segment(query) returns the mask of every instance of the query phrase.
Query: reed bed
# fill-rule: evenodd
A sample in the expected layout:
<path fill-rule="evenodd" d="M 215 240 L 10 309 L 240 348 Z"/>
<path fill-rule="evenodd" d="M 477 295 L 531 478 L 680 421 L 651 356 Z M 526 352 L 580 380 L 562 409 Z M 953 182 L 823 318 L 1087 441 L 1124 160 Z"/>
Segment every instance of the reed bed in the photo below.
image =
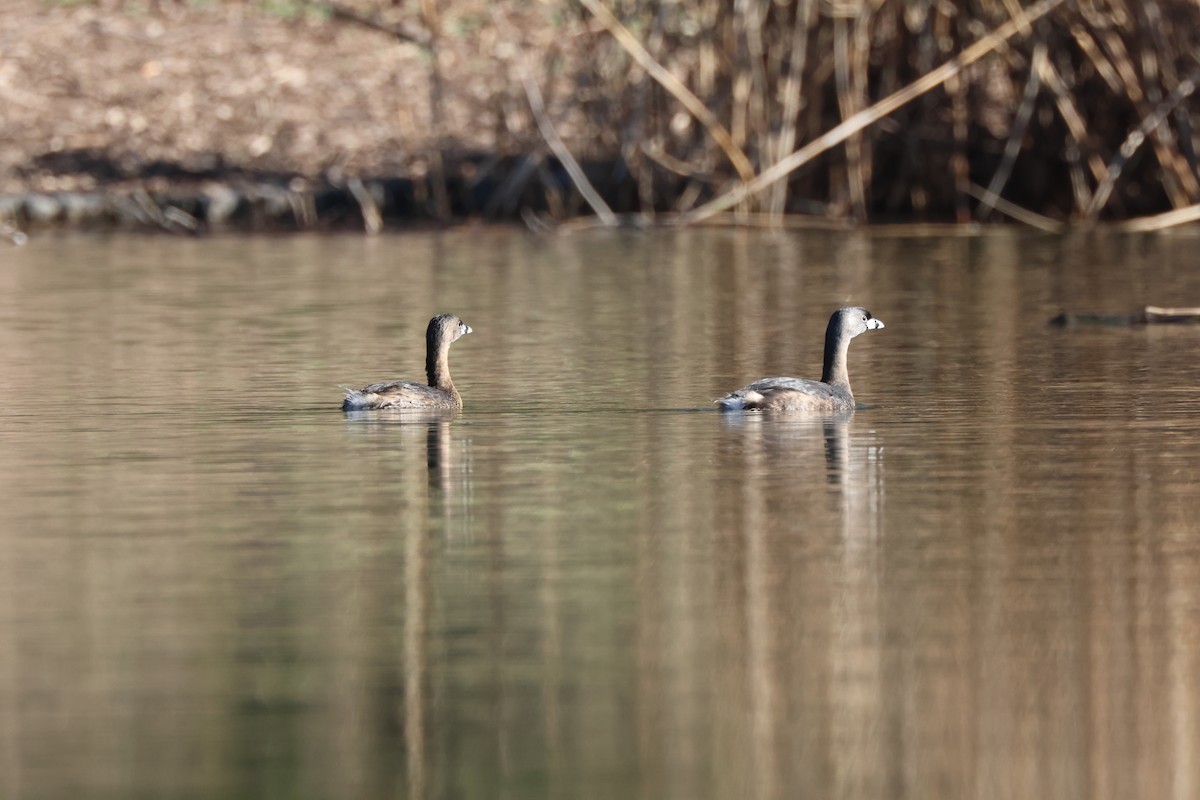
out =
<path fill-rule="evenodd" d="M 905 220 L 986 221 L 1005 216 L 1052 231 L 1065 223 L 1154 216 L 1147 227 L 1194 220 L 1199 197 L 1193 93 L 1200 63 L 1200 4 L 1178 0 L 1045 0 L 1025 4 L 1014 0 L 579 0 L 592 29 L 574 97 L 594 132 L 584 156 L 601 160 L 618 153 L 637 187 L 641 210 L 677 212 L 683 221 L 700 221 L 726 210 L 756 221 L 800 214 L 860 222 Z"/>
<path fill-rule="evenodd" d="M 1194 89 L 1200 76 L 1200 2 L 1187 0 L 412 0 L 16 0 L 2 24 L 13 73 L 0 87 L 11 134 L 0 149 L 0 222 L 70 218 L 76 213 L 56 193 L 108 193 L 117 205 L 93 202 L 99 217 L 147 216 L 151 224 L 194 231 L 229 218 L 288 220 L 300 227 L 359 222 L 372 232 L 399 218 L 521 217 L 534 226 L 667 222 L 757 226 L 845 226 L 875 222 L 960 223 L 1011 220 L 1048 231 L 1112 220 L 1135 232 L 1200 222 Z M 234 200 L 212 202 L 212 184 L 238 192 Z"/>

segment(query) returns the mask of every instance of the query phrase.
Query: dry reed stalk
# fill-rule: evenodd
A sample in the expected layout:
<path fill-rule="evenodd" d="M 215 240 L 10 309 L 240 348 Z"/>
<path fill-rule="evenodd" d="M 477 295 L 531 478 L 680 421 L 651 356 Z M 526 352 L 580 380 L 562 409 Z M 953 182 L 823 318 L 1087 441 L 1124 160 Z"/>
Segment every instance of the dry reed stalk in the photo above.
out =
<path fill-rule="evenodd" d="M 691 179 L 699 179 L 709 183 L 714 180 L 709 170 L 695 167 L 688 163 L 671 155 L 656 143 L 647 143 L 639 147 L 640 152 L 668 172 Z"/>
<path fill-rule="evenodd" d="M 946 90 L 951 99 L 954 147 L 951 159 L 951 167 L 955 188 L 955 220 L 961 224 L 970 221 L 971 216 L 966 199 L 968 195 L 970 171 L 969 159 L 966 153 L 969 133 L 967 103 L 967 82 L 961 74 L 955 74 L 946 80 Z"/>
<path fill-rule="evenodd" d="M 1099 44 L 1107 54 L 1117 73 L 1129 99 L 1136 105 L 1144 102 L 1146 98 L 1136 69 L 1120 35 L 1114 30 L 1108 29 L 1099 36 Z"/>
<path fill-rule="evenodd" d="M 991 52 L 1026 26 L 1047 14 L 1062 4 L 1065 0 L 1040 0 L 1024 10 L 1021 16 L 1002 24 L 965 49 L 958 55 L 920 78 L 851 117 L 772 166 L 750 181 L 746 182 L 685 216 L 683 222 L 689 225 L 728 209 L 777 182 L 816 157 L 934 88 L 941 85 L 968 66 Z M 596 0 L 581 0 L 593 4 Z"/>
<path fill-rule="evenodd" d="M 771 163 L 779 161 L 794 149 L 797 136 L 797 122 L 801 107 L 804 68 L 807 61 L 810 15 L 815 9 L 815 4 L 810 0 L 798 0 L 791 34 L 788 72 L 783 84 L 782 115 L 779 134 L 766 152 Z M 780 182 L 771 187 L 766 207 L 772 217 L 781 218 L 786 208 L 788 182 Z"/>
<path fill-rule="evenodd" d="M 559 183 L 547 167 L 545 161 L 539 161 L 536 171 L 542 188 L 542 194 L 546 204 L 547 214 L 551 219 L 557 221 L 566 219 L 573 216 L 563 195 Z M 601 227 L 615 227 L 617 221 L 610 214 L 602 216 L 597 214 Z"/>
<path fill-rule="evenodd" d="M 759 152 L 764 152 L 769 148 L 772 135 L 772 125 L 767 113 L 772 104 L 769 95 L 771 90 L 768 81 L 765 62 L 770 52 L 764 41 L 764 18 L 769 11 L 771 0 L 738 0 L 745 4 L 747 13 L 743 15 L 746 57 L 749 65 L 750 89 L 747 110 L 748 128 L 747 133 L 753 136 Z M 735 13 L 735 21 L 740 17 Z"/>
<path fill-rule="evenodd" d="M 1053 95 L 1056 107 L 1067 128 L 1067 136 L 1064 145 L 1064 155 L 1067 162 L 1071 186 L 1076 208 L 1084 208 L 1090 202 L 1091 192 L 1082 168 L 1082 153 L 1087 137 L 1086 127 L 1060 76 L 1044 53 L 1042 58 L 1034 60 L 1033 69 L 1038 71 L 1042 82 Z M 1091 153 L 1087 161 L 1096 181 L 1102 180 L 1104 169 L 1103 161 L 1095 153 Z"/>
<path fill-rule="evenodd" d="M 856 93 L 851 89 L 851 58 L 847 16 L 838 13 L 833 19 L 834 39 L 835 84 L 839 108 L 843 119 L 850 119 L 859 109 Z M 852 216 L 857 223 L 866 220 L 866 192 L 867 178 L 864 172 L 862 138 L 860 133 L 854 132 L 846 139 L 846 176 Z"/>
<path fill-rule="evenodd" d="M 694 207 L 696 202 L 699 198 L 702 188 L 701 182 L 693 180 L 688 182 L 684 189 L 679 195 L 675 203 L 674 208 L 677 213 L 684 213 Z"/>
<path fill-rule="evenodd" d="M 1035 46 L 1033 58 L 1033 66 L 1030 70 L 1022 100 L 1014 119 L 1000 164 L 994 174 L 976 211 L 976 218 L 985 221 L 1006 185 L 1021 149 L 1023 139 L 1041 86 L 1040 79 L 1041 72 L 1036 65 L 1046 60 L 1046 44 L 1040 40 Z"/>
<path fill-rule="evenodd" d="M 1143 0 L 1141 7 L 1145 22 L 1145 27 L 1149 32 L 1153 43 L 1159 52 L 1165 54 L 1171 52 L 1164 34 L 1167 28 L 1159 3 L 1155 0 Z M 1162 74 L 1169 84 L 1177 83 L 1178 78 L 1170 58 L 1165 58 L 1162 65 Z"/>
<path fill-rule="evenodd" d="M 694 118 L 698 120 L 725 153 L 730 162 L 743 180 L 750 180 L 754 175 L 753 167 L 742 149 L 736 145 L 729 133 L 712 112 L 699 99 L 648 53 L 634 35 L 598 0 L 578 0 L 605 27 L 622 48 L 668 92 L 680 102 Z"/>
<path fill-rule="evenodd" d="M 1010 18 L 1019 18 L 1021 14 L 1021 9 L 1018 0 L 1003 0 L 1004 9 Z M 1028 26 L 1022 26 L 1017 32 L 1022 36 L 1029 36 L 1032 32 L 1032 28 Z"/>
<path fill-rule="evenodd" d="M 1121 222 L 1116 225 L 1117 229 L 1126 232 L 1156 232 L 1193 222 L 1200 221 L 1200 203 L 1183 208 L 1175 209 L 1161 214 L 1127 220 Z"/>
<path fill-rule="evenodd" d="M 1117 154 L 1109 164 L 1106 175 L 1093 194 L 1091 202 L 1084 211 L 1084 219 L 1089 222 L 1094 222 L 1108 201 L 1126 163 L 1137 151 L 1150 133 L 1161 125 L 1174 108 L 1195 91 L 1196 81 L 1200 79 L 1200 67 L 1177 86 L 1172 92 L 1156 109 L 1143 119 L 1137 128 L 1130 132 L 1120 147 Z"/>
<path fill-rule="evenodd" d="M 653 141 L 652 123 L 653 83 L 644 72 L 634 82 L 634 110 L 629 124 L 630 132 L 624 141 L 647 142 Z M 621 143 L 626 153 L 625 159 L 636 180 L 640 209 L 652 218 L 655 208 L 655 173 L 642 159 L 644 152 L 642 147 L 631 147 Z M 658 62 L 659 53 L 664 43 L 662 13 L 654 15 L 654 23 L 646 44 L 647 52 Z"/>
<path fill-rule="evenodd" d="M 870 103 L 869 88 L 869 73 L 871 46 L 871 28 L 880 0 L 869 0 L 864 2 L 854 22 L 852 56 L 850 79 L 850 90 L 856 111 L 866 107 Z M 867 191 L 872 182 L 874 163 L 871 139 L 867 134 L 856 134 L 850 138 L 859 150 L 859 179 L 862 184 L 862 220 L 866 221 L 867 211 L 866 207 Z"/>
<path fill-rule="evenodd" d="M 1185 170 L 1181 170 L 1174 157 L 1177 152 L 1169 126 L 1155 126 L 1149 133 L 1154 153 L 1162 169 L 1163 178 L 1162 185 L 1174 207 L 1183 207 L 1200 191 L 1193 176 Z M 1101 33 L 1099 41 L 1115 68 L 1126 95 L 1137 112 L 1144 117 L 1152 115 L 1154 107 L 1143 88 L 1125 43 L 1114 29 L 1110 28 Z"/>
<path fill-rule="evenodd" d="M 1022 207 L 1009 201 L 974 183 L 969 183 L 967 187 L 967 193 L 978 200 L 990 202 L 989 206 L 1017 221 L 1037 229 L 1051 233 L 1062 233 L 1066 227 L 1063 223 Z"/>
<path fill-rule="evenodd" d="M 445 148 L 446 132 L 444 105 L 445 90 L 439 59 L 437 43 L 440 36 L 440 24 L 435 0 L 421 0 L 421 19 L 430 37 L 429 97 L 431 122 L 436 138 L 434 146 L 429 153 L 431 178 L 436 218 L 443 221 L 449 220 L 451 213 L 443 154 Z"/>
<path fill-rule="evenodd" d="M 348 189 L 359 205 L 363 219 L 365 232 L 369 235 L 377 235 L 382 229 L 382 217 L 374 198 L 364 185 L 361 179 L 357 176 L 351 176 L 346 183 Z"/>
<path fill-rule="evenodd" d="M 729 132 L 734 144 L 744 152 L 752 124 L 750 118 L 751 110 L 751 96 L 754 89 L 754 80 L 751 69 L 750 59 L 747 53 L 748 45 L 734 49 L 735 64 L 732 68 L 733 74 L 731 93 L 733 102 L 731 111 Z M 752 11 L 748 13 L 746 7 L 747 0 L 736 0 L 732 17 L 734 36 L 740 42 L 747 43 L 751 36 L 746 31 L 747 17 L 753 17 Z"/>
<path fill-rule="evenodd" d="M 1085 29 L 1080 22 L 1070 25 L 1070 31 L 1077 44 L 1090 61 L 1113 94 L 1122 94 L 1125 87 L 1113 66 L 1096 43 L 1090 32 Z"/>
<path fill-rule="evenodd" d="M 543 138 L 567 171 L 577 189 L 604 225 L 615 227 L 617 220 L 611 209 L 591 184 L 581 167 L 556 131 L 546 112 L 543 97 L 525 61 L 525 50 L 518 47 L 515 61 L 519 76 L 527 96 L 532 114 Z M 491 11 L 493 19 L 501 30 L 506 31 L 510 41 L 515 41 L 515 33 L 497 6 L 493 5 Z M 544 165 L 539 162 L 537 166 L 539 174 L 546 176 Z"/>
<path fill-rule="evenodd" d="M 1170 179 L 1168 190 L 1177 207 L 1194 201 L 1200 193 L 1195 174 L 1182 155 L 1173 129 L 1168 125 L 1159 125 L 1154 131 L 1156 155 Z M 1143 46 L 1141 54 L 1142 73 L 1145 83 L 1144 93 L 1148 104 L 1138 110 L 1144 113 L 1162 103 L 1161 81 L 1158 57 L 1153 49 Z M 1162 40 L 1161 31 L 1149 24 L 1152 39 Z M 1171 85 L 1177 85 L 1177 79 L 1171 79 Z M 1182 199 L 1178 198 L 1179 193 L 1183 195 Z"/>
<path fill-rule="evenodd" d="M 1087 126 L 1076 107 L 1075 103 L 1061 76 L 1047 56 L 1039 60 L 1035 58 L 1034 68 L 1039 70 L 1042 81 L 1054 95 L 1057 109 L 1067 128 L 1071 143 L 1079 150 L 1083 150 L 1088 137 Z M 1105 164 L 1098 154 L 1091 152 L 1087 159 L 1089 169 L 1096 181 L 1102 180 L 1106 172 Z M 1079 207 L 1085 207 L 1087 202 L 1079 203 Z"/>

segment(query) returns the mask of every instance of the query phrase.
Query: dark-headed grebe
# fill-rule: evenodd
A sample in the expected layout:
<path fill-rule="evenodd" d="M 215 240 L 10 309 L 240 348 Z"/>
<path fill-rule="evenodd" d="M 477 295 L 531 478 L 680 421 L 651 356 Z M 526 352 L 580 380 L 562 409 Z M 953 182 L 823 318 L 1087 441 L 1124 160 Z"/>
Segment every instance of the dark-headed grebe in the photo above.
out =
<path fill-rule="evenodd" d="M 831 317 L 826 330 L 823 371 L 821 381 L 785 377 L 761 379 L 717 400 L 723 411 L 744 410 L 835 412 L 852 410 L 856 407 L 847 372 L 847 352 L 851 339 L 866 331 L 885 327 L 883 322 L 873 317 L 869 311 L 860 307 L 839 308 Z"/>
<path fill-rule="evenodd" d="M 343 387 L 347 395 L 342 407 L 344 411 L 372 409 L 452 409 L 462 408 L 462 400 L 451 379 L 448 363 L 448 351 L 452 342 L 473 331 L 454 314 L 441 314 L 430 320 L 426 333 L 426 369 L 428 385 L 415 382 L 400 381 L 374 384 L 358 389 Z"/>

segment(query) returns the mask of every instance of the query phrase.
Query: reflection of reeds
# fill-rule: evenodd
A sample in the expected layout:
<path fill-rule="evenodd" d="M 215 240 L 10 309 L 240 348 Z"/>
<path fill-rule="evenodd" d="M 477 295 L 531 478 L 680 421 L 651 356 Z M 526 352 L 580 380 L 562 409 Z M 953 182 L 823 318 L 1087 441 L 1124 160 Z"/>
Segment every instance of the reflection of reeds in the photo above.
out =
<path fill-rule="evenodd" d="M 1129 217 L 1200 203 L 1191 121 L 1183 102 L 1190 96 L 1200 36 L 1200 8 L 1180 0 L 1093 0 L 1089 2 L 986 0 L 940 2 L 775 0 L 695 0 L 668 5 L 648 0 L 580 0 L 605 31 L 593 40 L 593 58 L 581 80 L 593 89 L 580 99 L 597 132 L 595 156 L 626 152 L 644 202 L 684 211 L 694 220 L 727 209 L 778 215 L 805 211 L 855 219 L 918 216 L 985 219 L 993 210 L 1029 219 Z"/>

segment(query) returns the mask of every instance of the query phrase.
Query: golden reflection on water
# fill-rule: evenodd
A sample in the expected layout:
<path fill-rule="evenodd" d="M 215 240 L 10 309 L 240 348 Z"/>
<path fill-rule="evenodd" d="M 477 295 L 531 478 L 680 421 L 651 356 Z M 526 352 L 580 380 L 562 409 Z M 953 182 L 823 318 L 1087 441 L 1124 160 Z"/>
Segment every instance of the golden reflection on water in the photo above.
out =
<path fill-rule="evenodd" d="M 1132 239 L 806 237 L 703 233 L 547 241 L 487 231 L 476 236 L 187 242 L 117 239 L 31 244 L 0 275 L 0 659 L 0 796 L 174 795 L 793 797 L 1192 797 L 1198 780 L 1200 562 L 1194 458 L 1200 439 L 1198 328 L 1056 331 L 1042 323 L 1062 305 L 1109 310 L 1200 292 L 1187 241 Z M 827 419 L 719 415 L 710 399 L 757 376 L 819 372 L 820 332 L 831 308 L 864 303 L 889 326 L 851 347 L 854 393 L 872 407 Z M 446 416 L 339 412 L 337 383 L 420 376 L 420 329 L 433 310 L 455 310 L 477 330 L 451 357 L 466 409 Z M 85 388 L 68 407 L 27 402 L 52 381 Z"/>

